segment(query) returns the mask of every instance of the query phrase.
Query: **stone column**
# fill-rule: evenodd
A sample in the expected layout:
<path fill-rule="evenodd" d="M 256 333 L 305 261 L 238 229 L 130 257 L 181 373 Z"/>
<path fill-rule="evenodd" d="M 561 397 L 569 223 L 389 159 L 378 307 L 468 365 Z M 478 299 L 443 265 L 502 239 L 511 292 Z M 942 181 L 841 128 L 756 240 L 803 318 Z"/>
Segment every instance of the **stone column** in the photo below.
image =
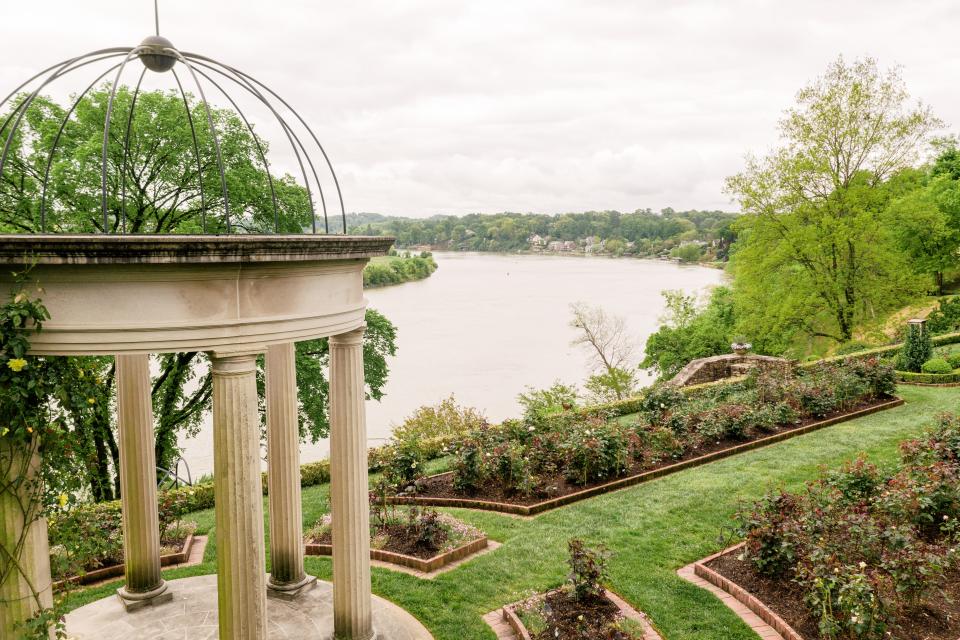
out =
<path fill-rule="evenodd" d="M 292 598 L 316 584 L 316 578 L 305 574 L 302 522 L 297 387 L 296 382 L 295 347 L 293 343 L 270 346 L 267 351 L 265 365 L 269 509 L 270 516 L 271 572 L 268 582 L 268 595 Z"/>
<path fill-rule="evenodd" d="M 173 597 L 161 575 L 154 427 L 148 354 L 138 355 L 119 355 L 115 356 L 120 463 L 119 477 L 121 489 L 126 584 L 118 590 L 118 596 L 128 611 L 169 601 Z"/>
<path fill-rule="evenodd" d="M 0 481 L 7 488 L 0 490 L 0 549 L 0 638 L 17 638 L 16 627 L 32 617 L 38 610 L 53 607 L 47 526 L 46 520 L 41 517 L 39 504 L 31 506 L 30 496 L 35 492 L 40 460 L 38 442 L 15 444 L 8 439 L 0 438 Z M 19 557 L 14 561 L 3 550 L 15 551 L 22 537 L 23 541 Z"/>
<path fill-rule="evenodd" d="M 260 436 L 256 380 L 256 353 L 212 353 L 214 465 L 218 591 L 219 637 L 234 640 L 264 640 L 267 630 L 265 560 L 261 474 L 260 469 Z"/>
<path fill-rule="evenodd" d="M 362 347 L 364 328 L 329 338 L 330 358 L 330 437 L 332 532 L 333 553 L 334 637 L 354 640 L 369 640 L 372 636 L 369 534 L 369 513 L 365 395 Z"/>

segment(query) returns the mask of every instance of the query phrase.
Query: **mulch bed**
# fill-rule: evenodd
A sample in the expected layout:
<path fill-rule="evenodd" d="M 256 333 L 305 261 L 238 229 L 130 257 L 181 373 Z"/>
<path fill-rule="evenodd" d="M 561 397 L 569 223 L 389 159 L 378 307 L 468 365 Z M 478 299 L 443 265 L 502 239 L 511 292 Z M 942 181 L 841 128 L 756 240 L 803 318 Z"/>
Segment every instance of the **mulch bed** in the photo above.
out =
<path fill-rule="evenodd" d="M 417 544 L 416 537 L 406 525 L 394 524 L 387 527 L 389 534 L 385 547 L 376 549 L 371 548 L 370 553 L 372 559 L 414 569 L 427 574 L 488 548 L 488 538 L 484 536 L 468 541 L 453 549 L 441 553 L 438 548 L 429 548 Z M 331 531 L 308 541 L 306 545 L 306 555 L 316 555 L 331 556 L 333 552 Z"/>
<path fill-rule="evenodd" d="M 752 440 L 737 440 L 728 438 L 704 444 L 676 459 L 668 459 L 652 465 L 631 461 L 631 467 L 621 476 L 584 485 L 573 484 L 560 474 L 545 483 L 558 488 L 549 496 L 526 496 L 510 494 L 498 483 L 489 483 L 470 496 L 457 492 L 453 485 L 453 473 L 449 472 L 428 477 L 418 483 L 417 496 L 393 496 L 387 498 L 388 502 L 399 504 L 415 504 L 482 509 L 525 515 L 532 515 L 566 504 L 638 483 L 735 454 L 754 449 L 841 422 L 902 405 L 904 400 L 897 398 L 885 398 L 864 402 L 845 412 L 834 412 L 821 419 L 807 419 L 798 424 L 780 426 Z"/>
<path fill-rule="evenodd" d="M 610 629 L 609 625 L 626 617 L 637 621 L 641 626 L 644 639 L 659 639 L 659 635 L 646 622 L 641 615 L 611 593 L 605 591 L 603 596 L 580 600 L 574 600 L 567 591 L 559 589 L 504 608 L 504 617 L 521 640 L 627 640 L 631 637 L 622 631 Z M 546 612 L 546 627 L 535 636 L 524 626 L 518 610 L 529 606 L 540 607 L 541 612 Z"/>
<path fill-rule="evenodd" d="M 815 640 L 820 638 L 817 622 L 804 603 L 802 590 L 792 581 L 765 577 L 755 572 L 749 562 L 737 559 L 743 547 L 738 546 L 702 564 L 746 591 L 779 617 L 804 639 Z M 960 635 L 960 570 L 948 580 L 944 598 L 936 602 L 934 606 L 927 606 L 903 612 L 889 629 L 890 637 L 905 640 L 957 640 Z"/>
<path fill-rule="evenodd" d="M 418 544 L 417 535 L 409 526 L 402 524 L 389 524 L 384 527 L 380 527 L 378 531 L 386 534 L 386 543 L 382 550 L 423 559 L 429 559 L 439 554 L 441 546 L 432 546 Z M 332 545 L 332 533 L 328 531 L 310 541 L 314 544 Z M 437 545 L 442 545 L 447 539 L 447 532 L 441 532 L 436 539 Z"/>

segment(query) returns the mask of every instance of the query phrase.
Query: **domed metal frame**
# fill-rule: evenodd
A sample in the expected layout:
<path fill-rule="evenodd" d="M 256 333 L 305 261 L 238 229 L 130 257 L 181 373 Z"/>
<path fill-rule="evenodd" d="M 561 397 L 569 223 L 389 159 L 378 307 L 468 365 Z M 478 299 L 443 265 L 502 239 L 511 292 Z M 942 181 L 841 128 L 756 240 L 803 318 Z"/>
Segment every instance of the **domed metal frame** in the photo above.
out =
<path fill-rule="evenodd" d="M 176 49 L 169 40 L 159 35 L 159 19 L 157 19 L 157 35 L 148 37 L 137 47 L 116 47 L 97 50 L 52 65 L 23 82 L 0 101 L 0 110 L 35 82 L 41 81 L 7 116 L 0 126 L 0 136 L 5 137 L 0 158 L 0 176 L 6 165 L 12 142 L 25 114 L 42 90 L 61 78 L 89 65 L 104 61 L 116 62 L 100 74 L 76 96 L 61 122 L 48 154 L 41 187 L 40 214 L 41 233 L 46 231 L 47 190 L 53 158 L 65 127 L 82 99 L 107 76 L 114 72 L 104 125 L 101 168 L 101 195 L 102 233 L 110 233 L 107 188 L 108 149 L 116 94 L 124 71 L 131 60 L 138 56 L 144 65 L 134 89 L 123 140 L 123 155 L 121 177 L 121 199 L 119 233 L 126 233 L 126 169 L 133 118 L 140 89 L 147 70 L 172 74 L 183 102 L 192 137 L 194 154 L 197 164 L 203 234 L 207 234 L 206 197 L 204 192 L 200 150 L 187 92 L 174 66 L 180 62 L 189 72 L 203 107 L 214 148 L 223 199 L 223 218 L 226 232 L 230 234 L 232 226 L 229 204 L 229 195 L 219 139 L 201 78 L 225 97 L 239 116 L 254 140 L 260 160 L 267 175 L 274 215 L 274 232 L 279 233 L 279 207 L 273 179 L 265 152 L 248 119 L 232 95 L 221 83 L 225 79 L 237 85 L 265 106 L 277 120 L 290 144 L 300 170 L 310 206 L 312 234 L 318 232 L 311 176 L 320 199 L 323 216 L 323 233 L 330 233 L 326 198 L 317 168 L 300 135 L 273 103 L 271 97 L 290 113 L 322 156 L 335 188 L 343 227 L 341 232 L 346 234 L 346 216 L 340 184 L 327 152 L 304 118 L 270 87 L 247 73 L 209 57 Z M 218 83 L 214 75 L 223 78 Z"/>

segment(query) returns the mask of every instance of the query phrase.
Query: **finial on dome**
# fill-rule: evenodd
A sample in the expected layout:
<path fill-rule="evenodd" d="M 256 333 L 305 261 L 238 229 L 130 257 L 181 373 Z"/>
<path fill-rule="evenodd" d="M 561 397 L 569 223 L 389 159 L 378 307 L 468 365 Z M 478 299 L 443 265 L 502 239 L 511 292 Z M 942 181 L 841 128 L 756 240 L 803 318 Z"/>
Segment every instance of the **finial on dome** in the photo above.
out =
<path fill-rule="evenodd" d="M 173 43 L 168 39 L 158 35 L 152 35 L 147 37 L 140 43 L 140 47 L 147 49 L 139 54 L 140 59 L 146 67 L 152 71 L 160 73 L 168 71 L 172 69 L 176 63 L 177 58 L 164 50 L 167 49 L 173 49 Z"/>

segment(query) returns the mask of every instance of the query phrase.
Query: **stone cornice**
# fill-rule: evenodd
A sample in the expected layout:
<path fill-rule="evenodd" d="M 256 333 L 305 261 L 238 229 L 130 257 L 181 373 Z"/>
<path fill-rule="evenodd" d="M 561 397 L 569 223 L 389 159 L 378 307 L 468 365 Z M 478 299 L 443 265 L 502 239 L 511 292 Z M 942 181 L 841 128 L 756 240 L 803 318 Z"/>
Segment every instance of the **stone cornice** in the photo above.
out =
<path fill-rule="evenodd" d="M 19 234 L 0 236 L 0 264 L 21 265 L 26 263 L 49 264 L 150 264 L 290 262 L 362 259 L 385 255 L 394 241 L 392 237 L 306 234 L 290 235 L 118 235 Z"/>

